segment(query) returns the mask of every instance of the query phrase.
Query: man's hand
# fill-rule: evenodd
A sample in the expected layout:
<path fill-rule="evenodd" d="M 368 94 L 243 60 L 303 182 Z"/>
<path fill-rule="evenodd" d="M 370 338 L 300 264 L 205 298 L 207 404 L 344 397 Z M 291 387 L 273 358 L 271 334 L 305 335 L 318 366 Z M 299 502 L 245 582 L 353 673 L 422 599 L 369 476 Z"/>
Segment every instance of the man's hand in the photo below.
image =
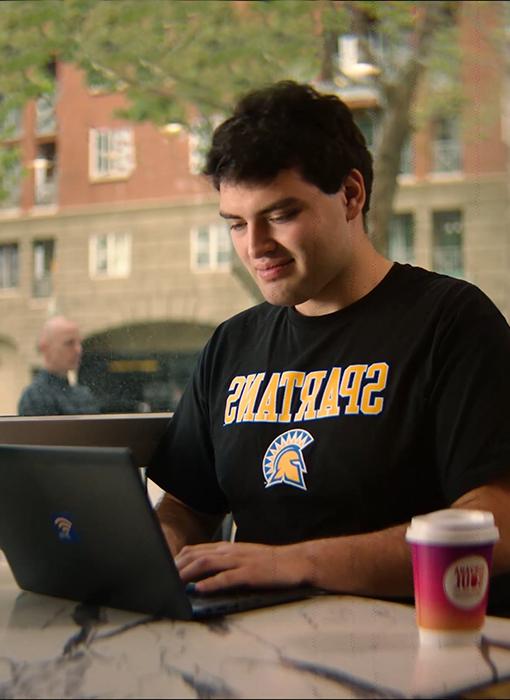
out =
<path fill-rule="evenodd" d="M 274 546 L 258 544 L 221 542 L 202 544 L 194 544 L 207 536 L 217 519 L 196 513 L 173 498 L 168 497 L 158 512 L 173 551 L 179 552 L 176 561 L 182 579 L 186 582 L 197 582 L 197 592 L 209 593 L 234 587 L 282 587 L 308 585 L 333 592 L 392 597 L 411 595 L 413 590 L 410 549 L 405 539 L 407 522 L 375 532 L 299 542 L 295 544 Z M 493 513 L 502 538 L 495 548 L 494 573 L 508 573 L 510 567 L 510 477 L 503 477 L 491 483 L 468 492 L 454 503 L 452 507 L 482 509 Z M 176 531 L 180 533 L 180 538 L 171 539 Z"/>
<path fill-rule="evenodd" d="M 175 559 L 183 582 L 196 581 L 196 590 L 200 593 L 210 593 L 223 589 L 246 586 L 253 587 L 287 587 L 309 583 L 306 558 L 300 555 L 300 545 L 275 546 L 246 543 L 217 542 L 184 547 Z"/>
<path fill-rule="evenodd" d="M 215 516 L 197 512 L 170 494 L 165 493 L 156 510 L 163 532 L 173 556 L 177 554 L 184 545 L 210 540 L 213 534 L 220 524 L 222 516 Z"/>

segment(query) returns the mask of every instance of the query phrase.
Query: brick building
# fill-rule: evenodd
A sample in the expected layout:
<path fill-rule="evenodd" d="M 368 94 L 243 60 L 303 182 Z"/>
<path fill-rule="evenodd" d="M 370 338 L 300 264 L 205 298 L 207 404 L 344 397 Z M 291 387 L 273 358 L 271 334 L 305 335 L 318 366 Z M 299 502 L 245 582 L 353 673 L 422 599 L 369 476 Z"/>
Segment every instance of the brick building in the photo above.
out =
<path fill-rule="evenodd" d="M 86 88 L 80 72 L 69 64 L 55 64 L 55 92 L 28 105 L 18 119 L 13 141 L 20 146 L 26 174 L 11 183 L 10 197 L 0 209 L 0 355 L 0 414 L 15 414 L 18 396 L 41 363 L 35 347 L 40 327 L 48 316 L 58 311 L 75 319 L 83 330 L 85 354 L 80 379 L 103 397 L 105 410 L 168 410 L 174 407 L 195 356 L 217 323 L 253 303 L 251 290 L 236 272 L 227 232 L 217 217 L 217 196 L 208 184 L 196 173 L 196 152 L 188 135 L 171 124 L 164 132 L 149 124 L 134 124 L 113 115 L 125 98 Z M 509 131 L 503 116 L 509 113 L 502 69 L 470 23 L 463 30 L 464 58 L 462 79 L 467 98 L 465 120 L 443 119 L 416 133 L 404 156 L 389 243 L 390 257 L 469 279 L 479 285 L 510 319 Z M 377 98 L 369 94 L 356 114 L 370 141 L 377 110 Z"/>
<path fill-rule="evenodd" d="M 0 211 L 0 378 L 3 388 L 0 400 L 0 413 L 15 413 L 19 393 L 41 362 L 36 349 L 39 330 L 48 316 L 58 311 L 78 321 L 84 337 L 85 358 L 80 379 L 92 384 L 97 393 L 109 393 L 108 410 L 134 410 L 139 405 L 155 410 L 173 405 L 194 357 L 218 322 L 252 303 L 252 296 L 232 271 L 230 243 L 226 229 L 218 220 L 216 194 L 202 177 L 193 173 L 193 145 L 184 131 L 170 129 L 164 134 L 151 124 L 133 124 L 112 115 L 123 103 L 123 96 L 91 91 L 85 86 L 80 72 L 68 64 L 55 65 L 55 94 L 28 105 L 19 119 L 17 136 L 27 172 Z"/>

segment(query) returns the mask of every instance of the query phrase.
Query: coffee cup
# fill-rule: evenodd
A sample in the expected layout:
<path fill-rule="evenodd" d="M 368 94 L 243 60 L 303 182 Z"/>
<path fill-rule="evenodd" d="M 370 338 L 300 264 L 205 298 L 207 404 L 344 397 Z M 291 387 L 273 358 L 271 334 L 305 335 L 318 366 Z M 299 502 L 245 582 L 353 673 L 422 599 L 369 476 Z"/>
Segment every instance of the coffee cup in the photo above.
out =
<path fill-rule="evenodd" d="M 413 517 L 406 533 L 406 540 L 411 544 L 416 612 L 420 641 L 425 646 L 446 646 L 477 643 L 480 639 L 486 613 L 493 548 L 500 535 L 491 512 L 451 508 Z"/>

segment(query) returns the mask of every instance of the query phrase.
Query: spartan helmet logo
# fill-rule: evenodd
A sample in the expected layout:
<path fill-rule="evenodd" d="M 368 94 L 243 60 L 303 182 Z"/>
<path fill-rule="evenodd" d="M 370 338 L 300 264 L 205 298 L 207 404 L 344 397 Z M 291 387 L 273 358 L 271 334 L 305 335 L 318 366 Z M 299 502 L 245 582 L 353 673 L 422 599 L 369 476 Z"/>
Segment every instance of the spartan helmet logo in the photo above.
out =
<path fill-rule="evenodd" d="M 307 471 L 302 452 L 314 439 L 307 431 L 300 429 L 294 429 L 286 432 L 275 438 L 267 450 L 263 460 L 263 470 L 266 488 L 279 484 L 284 483 L 303 490 L 307 489 L 303 476 Z"/>

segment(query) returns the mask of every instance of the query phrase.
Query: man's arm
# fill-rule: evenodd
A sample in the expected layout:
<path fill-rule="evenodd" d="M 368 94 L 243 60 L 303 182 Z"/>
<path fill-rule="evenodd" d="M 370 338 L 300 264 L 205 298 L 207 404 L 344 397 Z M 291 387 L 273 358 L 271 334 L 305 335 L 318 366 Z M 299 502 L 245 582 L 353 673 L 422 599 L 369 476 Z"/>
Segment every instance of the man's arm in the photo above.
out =
<path fill-rule="evenodd" d="M 31 384 L 23 391 L 18 404 L 18 415 L 25 416 L 34 416 L 51 415 L 56 413 L 55 409 L 52 413 L 48 398 L 39 389 L 37 385 Z"/>
<path fill-rule="evenodd" d="M 499 542 L 495 545 L 492 572 L 494 574 L 508 573 L 510 569 L 510 475 L 497 479 L 490 484 L 485 485 L 466 493 L 455 502 L 454 506 L 460 508 L 484 510 L 492 512 L 500 534 Z"/>
<path fill-rule="evenodd" d="M 191 508 L 170 494 L 166 493 L 156 509 L 165 537 L 174 556 L 186 545 L 191 545 L 201 542 L 209 542 L 222 520 L 222 516 L 210 515 L 199 512 Z"/>
<path fill-rule="evenodd" d="M 197 585 L 198 592 L 212 592 L 220 589 L 247 585 L 256 587 L 310 585 L 331 591 L 378 596 L 402 596 L 412 594 L 412 566 L 409 546 L 404 539 L 407 523 L 373 533 L 308 541 L 286 546 L 273 546 L 243 543 L 212 543 L 183 548 L 176 559 L 183 581 L 200 581 Z M 510 477 L 505 477 L 464 494 L 451 506 L 492 511 L 502 539 L 495 547 L 494 573 L 510 572 Z"/>

